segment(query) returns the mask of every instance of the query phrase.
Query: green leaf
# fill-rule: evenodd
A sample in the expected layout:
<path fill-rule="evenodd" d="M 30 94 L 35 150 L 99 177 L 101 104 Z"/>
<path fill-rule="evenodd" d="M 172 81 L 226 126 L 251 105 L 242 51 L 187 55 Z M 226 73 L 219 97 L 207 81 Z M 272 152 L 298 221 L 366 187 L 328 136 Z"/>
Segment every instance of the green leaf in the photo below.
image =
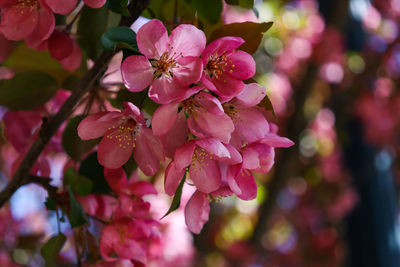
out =
<path fill-rule="evenodd" d="M 129 0 L 107 0 L 106 3 L 106 7 L 110 10 L 116 13 L 120 14 L 124 16 L 130 16 L 129 10 L 127 9 L 128 1 Z"/>
<path fill-rule="evenodd" d="M 57 257 L 63 246 L 66 241 L 66 237 L 64 234 L 60 233 L 57 235 L 55 235 L 48 240 L 42 247 L 40 252 L 45 261 L 45 266 L 48 267 L 56 266 L 56 263 Z"/>
<path fill-rule="evenodd" d="M 109 52 L 115 51 L 116 48 L 123 48 L 138 51 L 136 40 L 136 35 L 129 27 L 123 26 L 118 26 L 110 29 L 105 33 L 102 35 L 101 39 L 101 43 L 103 47 L 106 51 L 111 51 Z"/>
<path fill-rule="evenodd" d="M 91 180 L 93 184 L 92 193 L 106 194 L 112 192 L 112 190 L 105 179 L 104 174 L 104 167 L 99 164 L 97 158 L 97 152 L 94 152 L 85 158 L 82 162 L 79 169 L 78 173 L 86 177 Z"/>
<path fill-rule="evenodd" d="M 185 0 L 186 4 L 187 3 L 196 11 L 199 18 L 203 19 L 212 24 L 216 24 L 220 19 L 221 14 L 223 6 L 222 4 L 222 0 Z"/>
<path fill-rule="evenodd" d="M 65 152 L 75 161 L 80 161 L 83 155 L 92 149 L 99 141 L 99 139 L 88 140 L 86 141 L 80 139 L 77 132 L 77 128 L 79 124 L 85 117 L 84 115 L 78 115 L 80 116 L 73 117 L 68 123 L 62 135 L 62 146 Z"/>
<path fill-rule="evenodd" d="M 246 42 L 240 46 L 239 49 L 251 54 L 255 53 L 259 46 L 261 42 L 263 37 L 263 33 L 265 32 L 272 26 L 273 22 L 258 23 L 250 22 L 245 22 L 241 23 L 237 23 L 227 24 L 215 30 L 211 35 L 209 39 L 209 43 L 219 38 L 227 36 L 234 36 L 243 38 Z"/>
<path fill-rule="evenodd" d="M 86 177 L 75 172 L 72 167 L 71 167 L 66 170 L 66 171 L 64 175 L 64 183 L 71 186 L 74 192 L 75 192 L 81 196 L 83 196 L 87 195 L 92 192 L 93 185 L 92 181 Z"/>
<path fill-rule="evenodd" d="M 49 210 L 56 210 L 56 203 L 55 199 L 48 197 L 46 197 L 46 201 L 44 203 L 45 207 Z"/>
<path fill-rule="evenodd" d="M 102 50 L 100 39 L 106 28 L 107 24 L 108 11 L 105 6 L 101 7 L 103 8 L 93 9 L 85 5 L 82 10 L 78 26 L 77 34 L 80 38 L 78 40 L 79 44 L 86 53 L 89 58 L 95 60 L 101 54 Z"/>
<path fill-rule="evenodd" d="M 151 100 L 147 97 L 147 91 L 136 92 L 132 92 L 124 88 L 121 88 L 118 92 L 116 98 L 112 99 L 110 99 L 110 103 L 115 107 L 120 109 L 123 107 L 122 103 L 125 102 L 130 102 L 139 107 L 141 107 L 150 115 L 152 115 L 159 106 L 160 105 Z"/>
<path fill-rule="evenodd" d="M 185 182 L 186 178 L 186 171 L 185 174 L 180 183 L 175 193 L 170 207 L 166 214 L 161 218 L 161 219 L 165 217 L 172 212 L 176 210 L 180 207 L 181 198 L 183 186 Z"/>
<path fill-rule="evenodd" d="M 239 0 L 225 0 L 226 3 L 230 5 L 239 5 Z"/>
<path fill-rule="evenodd" d="M 47 74 L 38 72 L 25 72 L 21 73 L 17 73 L 12 79 L 2 80 L 0 82 L 0 105 L 5 106 L 12 110 L 29 110 L 43 105 L 55 94 L 58 89 L 57 81 L 54 78 Z"/>
<path fill-rule="evenodd" d="M 68 189 L 70 200 L 70 205 L 69 220 L 72 228 L 82 225 L 88 222 L 87 217 L 81 205 L 76 199 L 73 192 L 71 185 L 68 185 Z"/>
<path fill-rule="evenodd" d="M 6 61 L 2 62 L 2 66 L 8 67 L 17 73 L 22 72 L 40 72 L 49 74 L 53 77 L 61 84 L 62 81 L 71 74 L 71 73 L 63 68 L 58 62 L 58 61 L 51 57 L 47 50 L 43 51 L 28 49 L 24 43 L 20 43 L 20 44 L 16 46 L 8 57 Z M 81 69 L 73 72 L 79 76 L 83 73 Z"/>
<path fill-rule="evenodd" d="M 253 8 L 254 4 L 254 0 L 239 0 L 238 3 L 239 1 L 239 6 L 244 8 L 251 9 Z"/>

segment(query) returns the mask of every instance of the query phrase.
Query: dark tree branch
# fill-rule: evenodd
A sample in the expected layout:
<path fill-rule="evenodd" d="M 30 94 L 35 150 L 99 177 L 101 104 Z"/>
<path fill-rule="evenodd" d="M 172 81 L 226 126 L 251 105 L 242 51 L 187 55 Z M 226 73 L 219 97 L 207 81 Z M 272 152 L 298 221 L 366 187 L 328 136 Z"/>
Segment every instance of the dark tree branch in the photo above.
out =
<path fill-rule="evenodd" d="M 45 123 L 43 123 L 38 137 L 34 142 L 26 154 L 18 169 L 10 182 L 0 193 L 0 208 L 4 205 L 19 188 L 23 185 L 31 182 L 30 170 L 47 144 L 64 121 L 69 118 L 77 104 L 85 94 L 91 90 L 96 81 L 100 79 L 109 62 L 114 54 L 107 52 L 103 52 L 96 61 L 94 65 L 83 77 L 71 95 L 62 106 L 58 112 Z M 148 6 L 150 0 L 135 0 L 130 3 L 128 7 L 131 14 L 131 17 L 122 17 L 120 23 L 121 26 L 130 26 Z"/>

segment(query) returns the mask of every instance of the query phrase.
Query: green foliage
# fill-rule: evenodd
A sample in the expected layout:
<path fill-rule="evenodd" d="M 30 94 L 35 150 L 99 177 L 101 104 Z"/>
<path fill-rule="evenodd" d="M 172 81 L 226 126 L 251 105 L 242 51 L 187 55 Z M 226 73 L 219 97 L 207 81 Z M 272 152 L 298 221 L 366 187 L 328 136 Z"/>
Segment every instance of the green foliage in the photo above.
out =
<path fill-rule="evenodd" d="M 93 9 L 85 5 L 82 9 L 81 15 L 79 20 L 77 33 L 79 37 L 78 42 L 89 58 L 94 60 L 101 54 L 102 50 L 100 39 L 105 30 L 107 25 L 108 11 L 105 6 L 101 7 L 103 8 Z"/>
<path fill-rule="evenodd" d="M 147 91 L 136 92 L 132 92 L 124 88 L 123 88 L 118 91 L 116 98 L 110 99 L 110 103 L 115 107 L 121 109 L 123 106 L 123 102 L 130 102 L 139 107 L 142 107 L 148 114 L 152 115 L 155 111 L 159 105 L 151 100 L 147 97 Z"/>
<path fill-rule="evenodd" d="M 86 177 L 75 172 L 71 166 L 70 168 L 68 168 L 64 175 L 64 182 L 66 185 L 70 185 L 73 190 L 73 191 L 82 196 L 88 195 L 92 191 L 93 185 L 92 181 Z"/>
<path fill-rule="evenodd" d="M 230 5 L 239 5 L 241 7 L 249 9 L 253 8 L 254 4 L 254 0 L 225 0 L 226 3 Z"/>
<path fill-rule="evenodd" d="M 62 146 L 65 152 L 75 161 L 80 161 L 83 155 L 92 149 L 99 141 L 98 139 L 90 140 L 85 141 L 80 139 L 77 132 L 77 128 L 79 124 L 86 116 L 81 115 L 72 118 L 68 123 L 62 135 Z"/>
<path fill-rule="evenodd" d="M 101 43 L 104 49 L 111 52 L 114 51 L 119 48 L 122 49 L 122 48 L 132 50 L 138 52 L 138 50 L 136 40 L 136 35 L 129 27 L 123 26 L 118 26 L 110 29 L 105 33 L 102 35 L 101 39 Z"/>
<path fill-rule="evenodd" d="M 50 238 L 42 247 L 40 252 L 42 256 L 45 260 L 45 266 L 48 267 L 56 266 L 56 263 L 57 257 L 63 246 L 66 241 L 66 237 L 64 234 L 60 233 L 57 235 L 55 235 Z"/>
<path fill-rule="evenodd" d="M 186 178 L 186 172 L 180 183 L 175 193 L 170 207 L 166 214 L 160 219 L 162 219 L 163 218 L 172 212 L 178 209 L 180 206 L 181 199 L 183 186 L 185 182 Z"/>
<path fill-rule="evenodd" d="M 87 217 L 81 205 L 76 199 L 71 185 L 68 185 L 68 189 L 70 201 L 69 220 L 72 228 L 80 226 L 88 222 Z"/>
<path fill-rule="evenodd" d="M 186 4 L 187 2 L 191 8 L 196 11 L 199 18 L 204 20 L 212 24 L 217 24 L 220 18 L 223 6 L 222 4 L 222 0 L 185 0 Z"/>
<path fill-rule="evenodd" d="M 22 72 L 40 72 L 45 73 L 50 75 L 54 78 L 60 83 L 67 77 L 71 74 L 61 66 L 58 61 L 51 57 L 48 51 L 43 51 L 28 49 L 24 43 L 20 43 L 20 44 L 16 46 L 8 57 L 1 65 L 10 68 L 17 73 Z M 75 73 L 79 75 L 83 74 L 81 70 L 77 70 Z"/>
<path fill-rule="evenodd" d="M 48 197 L 46 197 L 46 201 L 44 203 L 45 207 L 49 210 L 56 210 L 57 206 L 56 208 L 57 203 L 56 205 L 56 200 L 52 198 Z"/>
<path fill-rule="evenodd" d="M 91 180 L 93 184 L 92 193 L 106 194 L 112 192 L 111 188 L 110 187 L 105 179 L 104 174 L 104 167 L 99 164 L 97 158 L 97 152 L 94 152 L 85 158 L 81 163 L 78 173 L 86 177 Z"/>
<path fill-rule="evenodd" d="M 263 33 L 265 33 L 272 26 L 273 22 L 258 23 L 250 22 L 245 22 L 241 23 L 237 23 L 227 24 L 215 30 L 210 36 L 209 41 L 210 42 L 219 38 L 227 36 L 234 36 L 244 38 L 245 42 L 239 49 L 251 54 L 255 53 L 259 46 L 261 42 L 263 37 Z"/>
<path fill-rule="evenodd" d="M 106 3 L 106 7 L 110 10 L 121 15 L 126 16 L 130 16 L 130 14 L 127 8 L 128 2 L 128 0 L 107 0 Z"/>
<path fill-rule="evenodd" d="M 45 73 L 35 72 L 24 72 L 18 73 L 11 79 L 3 80 L 0 81 L 0 105 L 5 106 L 12 110 L 30 110 L 44 104 L 55 94 L 58 89 L 57 81 L 51 76 Z"/>

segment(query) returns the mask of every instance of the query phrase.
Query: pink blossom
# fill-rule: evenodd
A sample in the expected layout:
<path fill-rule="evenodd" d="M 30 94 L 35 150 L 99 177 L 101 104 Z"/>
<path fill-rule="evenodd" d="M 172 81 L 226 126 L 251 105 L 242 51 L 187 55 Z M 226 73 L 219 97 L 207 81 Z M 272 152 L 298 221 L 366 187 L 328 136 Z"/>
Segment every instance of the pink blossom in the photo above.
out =
<path fill-rule="evenodd" d="M 100 241 L 100 255 L 107 261 L 114 261 L 118 259 L 129 259 L 140 263 L 145 264 L 147 260 L 146 249 L 146 240 L 150 237 L 151 233 L 150 226 L 144 221 L 135 219 L 123 218 L 112 222 L 103 229 Z M 114 255 L 118 256 L 118 258 L 112 256 Z"/>
<path fill-rule="evenodd" d="M 253 9 L 248 9 L 230 5 L 223 2 L 224 3 L 222 15 L 223 23 L 226 24 L 236 23 L 243 22 L 258 22 L 258 19 Z"/>
<path fill-rule="evenodd" d="M 202 68 L 202 63 L 199 57 L 203 51 L 206 43 L 206 39 L 204 33 L 192 25 L 181 24 L 174 29 L 169 37 L 166 29 L 160 20 L 154 19 L 144 25 L 138 30 L 137 37 L 138 48 L 143 55 L 134 55 L 129 57 L 123 62 L 121 67 L 123 80 L 128 89 L 134 92 L 141 91 L 149 86 L 149 97 L 154 101 L 161 104 L 165 104 L 180 101 L 188 97 L 198 91 L 188 86 L 199 81 L 201 76 Z"/>
<path fill-rule="evenodd" d="M 208 195 L 203 193 L 197 190 L 192 196 L 188 202 L 185 208 L 185 221 L 187 226 L 190 231 L 194 233 L 199 234 L 204 225 L 209 219 L 209 214 L 210 208 Z"/>
<path fill-rule="evenodd" d="M 230 101 L 223 104 L 225 112 L 232 120 L 235 127 L 232 136 L 231 144 L 239 149 L 243 146 L 242 145 L 254 142 L 264 137 L 270 131 L 268 122 L 262 112 L 261 108 L 257 106 L 266 95 L 266 89 L 255 83 L 250 84 L 246 84 L 242 92 Z"/>
<path fill-rule="evenodd" d="M 204 50 L 202 57 L 204 68 L 204 72 L 201 79 L 203 85 L 224 99 L 228 100 L 239 94 L 243 89 L 244 85 L 243 81 L 252 77 L 255 73 L 255 62 L 251 55 L 245 52 L 236 49 L 240 47 L 245 41 L 239 37 L 222 37 L 210 43 Z"/>
<path fill-rule="evenodd" d="M 162 146 L 158 138 L 154 136 L 151 130 L 146 126 L 144 118 L 139 109 L 131 103 L 125 101 L 124 106 L 125 108 L 123 112 L 111 111 L 93 114 L 82 120 L 78 127 L 78 134 L 82 140 L 92 139 L 104 136 L 101 141 L 98 147 L 98 159 L 100 164 L 107 168 L 114 169 L 118 168 L 127 162 L 133 152 L 136 161 L 140 169 L 147 175 L 152 175 L 157 171 L 160 162 L 164 157 Z"/>
<path fill-rule="evenodd" d="M 213 138 L 205 138 L 198 140 L 192 140 L 178 148 L 174 156 L 174 160 L 169 165 L 166 170 L 165 177 L 165 192 L 170 195 L 174 194 L 179 183 L 185 173 L 186 166 L 190 166 L 189 171 L 190 177 L 197 189 L 204 193 L 210 193 L 218 189 L 221 185 L 221 172 L 219 164 L 221 162 L 229 165 L 233 164 L 237 164 L 241 162 L 242 158 L 238 151 L 230 145 L 224 144 L 217 139 Z"/>
<path fill-rule="evenodd" d="M 0 3 L 1 12 L 0 33 L 3 34 L 6 39 L 13 40 L 23 40 L 28 38 L 32 35 L 36 35 L 38 39 L 43 40 L 47 39 L 53 31 L 55 24 L 55 19 L 53 14 L 48 7 L 47 4 L 39 0 L 24 0 L 20 1 L 14 0 L 2 0 Z"/>
<path fill-rule="evenodd" d="M 200 93 L 180 103 L 163 105 L 157 109 L 153 116 L 152 123 L 153 132 L 157 135 L 162 135 L 171 130 L 178 117 L 178 109 L 181 107 L 180 113 L 185 113 L 188 117 L 187 121 L 190 131 L 199 138 L 214 137 L 225 143 L 229 143 L 232 133 L 234 129 L 234 125 L 228 115 L 226 115 L 222 106 L 218 99 L 214 97 L 210 94 L 205 92 L 200 92 Z"/>

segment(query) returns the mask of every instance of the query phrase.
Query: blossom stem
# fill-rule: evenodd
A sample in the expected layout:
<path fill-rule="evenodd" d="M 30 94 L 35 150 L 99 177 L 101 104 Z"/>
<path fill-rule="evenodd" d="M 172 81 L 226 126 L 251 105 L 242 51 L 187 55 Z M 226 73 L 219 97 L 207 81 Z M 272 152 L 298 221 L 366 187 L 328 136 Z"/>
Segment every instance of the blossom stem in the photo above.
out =
<path fill-rule="evenodd" d="M 39 135 L 26 154 L 19 167 L 12 179 L 0 193 L 0 208 L 9 200 L 14 193 L 16 191 L 24 184 L 30 183 L 30 170 L 47 144 L 65 120 L 67 120 L 72 113 L 77 104 L 86 93 L 90 91 L 97 80 L 100 79 L 109 62 L 114 55 L 113 53 L 103 52 L 96 61 L 93 67 L 84 75 L 71 95 L 55 115 L 49 119 L 47 123 L 42 125 Z M 128 7 L 131 17 L 122 17 L 120 23 L 121 26 L 130 26 L 147 7 L 150 1 L 148 0 L 140 0 L 136 1 L 131 1 Z"/>

